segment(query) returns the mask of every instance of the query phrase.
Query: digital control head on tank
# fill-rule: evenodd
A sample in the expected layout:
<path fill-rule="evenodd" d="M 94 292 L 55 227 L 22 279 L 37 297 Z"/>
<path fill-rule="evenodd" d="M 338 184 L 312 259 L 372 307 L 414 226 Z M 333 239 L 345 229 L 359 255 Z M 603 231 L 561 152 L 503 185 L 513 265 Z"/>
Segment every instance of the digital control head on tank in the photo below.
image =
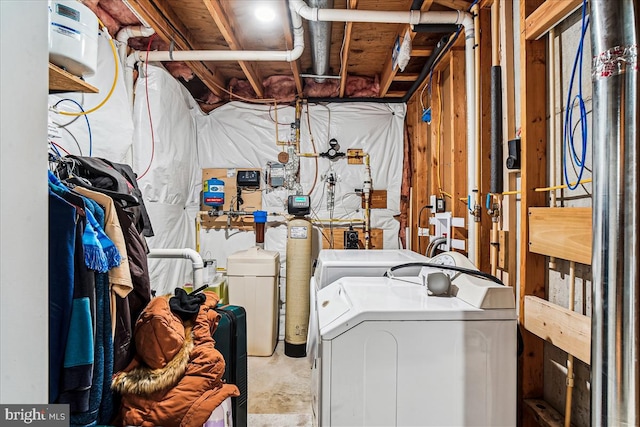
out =
<path fill-rule="evenodd" d="M 310 197 L 307 195 L 289 195 L 288 198 L 288 204 L 287 208 L 289 214 L 298 217 L 302 217 L 310 214 Z"/>

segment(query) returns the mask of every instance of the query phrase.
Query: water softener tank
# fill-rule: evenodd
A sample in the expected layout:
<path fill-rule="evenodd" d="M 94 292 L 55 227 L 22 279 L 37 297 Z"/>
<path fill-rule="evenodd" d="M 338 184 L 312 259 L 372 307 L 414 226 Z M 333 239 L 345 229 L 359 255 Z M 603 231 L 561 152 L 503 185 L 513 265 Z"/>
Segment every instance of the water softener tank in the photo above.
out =
<path fill-rule="evenodd" d="M 221 208 L 224 204 L 224 181 L 220 180 L 216 178 L 211 178 L 203 182 L 203 201 L 205 205 L 211 207 L 216 208 Z"/>
<path fill-rule="evenodd" d="M 308 220 L 298 217 L 288 222 L 288 235 L 286 249 L 286 303 L 285 326 L 285 354 L 290 357 L 304 357 L 306 353 L 306 344 L 309 321 L 310 299 L 310 282 L 312 257 L 311 253 L 312 245 L 312 225 Z"/>
<path fill-rule="evenodd" d="M 97 67 L 98 37 L 98 20 L 95 14 L 86 6 L 78 1 L 49 0 L 48 4 L 49 10 L 49 61 L 75 75 L 81 77 L 95 74 Z"/>

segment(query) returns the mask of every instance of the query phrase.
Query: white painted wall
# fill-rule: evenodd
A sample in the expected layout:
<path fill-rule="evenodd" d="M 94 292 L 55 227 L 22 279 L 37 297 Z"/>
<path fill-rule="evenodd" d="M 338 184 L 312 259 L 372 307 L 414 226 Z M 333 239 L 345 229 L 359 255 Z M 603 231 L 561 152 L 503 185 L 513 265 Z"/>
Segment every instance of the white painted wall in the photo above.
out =
<path fill-rule="evenodd" d="M 47 37 L 48 20 L 46 3 L 41 1 L 2 0 L 0 4 L 0 79 L 2 91 L 0 113 L 0 352 L 0 402 L 4 404 L 15 403 L 48 403 L 48 272 L 47 118 L 48 70 Z"/>

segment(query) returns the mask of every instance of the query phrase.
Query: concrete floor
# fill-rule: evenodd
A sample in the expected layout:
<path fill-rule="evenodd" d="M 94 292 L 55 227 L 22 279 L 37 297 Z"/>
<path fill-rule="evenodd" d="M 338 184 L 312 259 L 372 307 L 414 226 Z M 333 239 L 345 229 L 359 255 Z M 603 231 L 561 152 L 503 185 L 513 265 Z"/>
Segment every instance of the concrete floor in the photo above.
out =
<path fill-rule="evenodd" d="M 248 427 L 305 427 L 312 426 L 310 386 L 310 376 L 311 370 L 307 358 L 291 358 L 284 355 L 284 343 L 280 340 L 273 355 L 269 357 L 248 357 Z"/>

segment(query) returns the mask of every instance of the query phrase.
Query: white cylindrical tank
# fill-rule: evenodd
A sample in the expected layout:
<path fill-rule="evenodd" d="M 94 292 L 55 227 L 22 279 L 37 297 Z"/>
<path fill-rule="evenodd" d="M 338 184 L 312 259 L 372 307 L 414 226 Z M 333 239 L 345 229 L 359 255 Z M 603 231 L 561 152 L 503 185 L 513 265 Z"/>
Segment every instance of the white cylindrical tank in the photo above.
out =
<path fill-rule="evenodd" d="M 49 10 L 49 60 L 56 65 L 79 77 L 88 76 L 95 74 L 97 67 L 98 37 L 98 20 L 95 14 L 86 6 L 78 1 L 60 0 L 49 0 L 48 4 Z"/>
<path fill-rule="evenodd" d="M 286 305 L 285 328 L 285 354 L 290 357 L 304 357 L 306 353 L 306 344 L 309 319 L 310 300 L 309 285 L 311 274 L 312 257 L 311 253 L 312 247 L 312 225 L 308 220 L 301 218 L 296 218 L 288 222 L 286 254 Z"/>

